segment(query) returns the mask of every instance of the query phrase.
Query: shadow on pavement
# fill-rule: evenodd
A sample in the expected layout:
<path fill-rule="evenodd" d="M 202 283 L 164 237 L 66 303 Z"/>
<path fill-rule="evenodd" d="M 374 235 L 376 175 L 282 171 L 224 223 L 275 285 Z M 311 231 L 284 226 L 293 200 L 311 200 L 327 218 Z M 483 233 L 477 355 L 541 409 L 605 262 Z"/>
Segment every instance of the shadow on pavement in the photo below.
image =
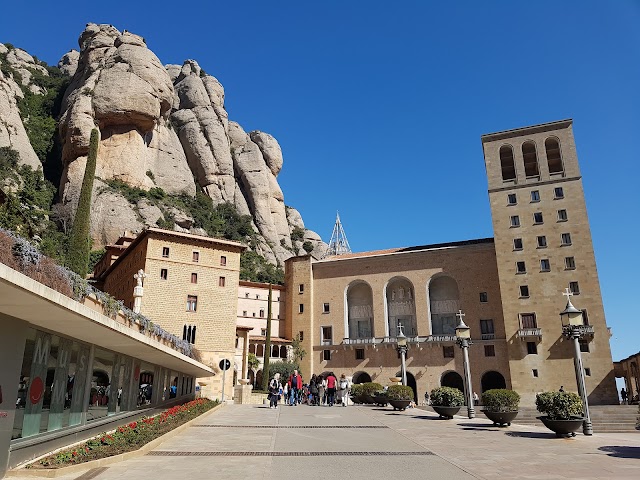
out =
<path fill-rule="evenodd" d="M 553 439 L 557 438 L 553 432 L 545 433 L 547 432 L 524 432 L 510 431 L 504 433 L 508 436 L 514 437 L 531 438 L 546 438 L 548 439 L 553 438 Z"/>
<path fill-rule="evenodd" d="M 640 447 L 622 446 L 604 446 L 599 448 L 599 450 L 607 453 L 608 456 L 622 458 L 627 458 L 640 459 Z"/>
<path fill-rule="evenodd" d="M 464 423 L 458 423 L 457 425 L 462 427 L 466 427 L 465 430 L 476 430 L 495 431 L 499 431 L 503 428 L 495 426 L 494 425 L 490 423 L 486 424 Z M 506 428 L 508 427 L 503 427 Z"/>

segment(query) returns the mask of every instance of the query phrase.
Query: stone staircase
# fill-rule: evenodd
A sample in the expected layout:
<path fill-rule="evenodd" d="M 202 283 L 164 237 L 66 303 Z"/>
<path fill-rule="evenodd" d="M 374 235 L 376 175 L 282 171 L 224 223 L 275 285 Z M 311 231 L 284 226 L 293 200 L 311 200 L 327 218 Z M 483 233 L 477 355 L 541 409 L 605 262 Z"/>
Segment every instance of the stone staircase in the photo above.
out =
<path fill-rule="evenodd" d="M 590 413 L 594 432 L 598 433 L 627 432 L 636 432 L 640 433 L 640 430 L 636 430 L 636 425 L 637 417 L 639 417 L 637 405 L 602 405 L 598 406 L 590 406 Z M 517 424 L 543 426 L 542 422 L 535 417 L 542 415 L 533 407 L 520 407 L 519 414 L 513 423 Z"/>

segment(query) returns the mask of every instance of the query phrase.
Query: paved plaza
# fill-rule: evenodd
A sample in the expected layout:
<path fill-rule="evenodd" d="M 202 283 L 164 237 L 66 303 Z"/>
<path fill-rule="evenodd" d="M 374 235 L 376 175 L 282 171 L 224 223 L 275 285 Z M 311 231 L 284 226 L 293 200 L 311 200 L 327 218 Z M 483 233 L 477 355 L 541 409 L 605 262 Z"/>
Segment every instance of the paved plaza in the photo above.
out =
<path fill-rule="evenodd" d="M 441 420 L 430 410 L 413 409 L 403 412 L 369 406 L 353 407 L 281 407 L 276 410 L 261 406 L 228 405 L 197 420 L 187 429 L 164 442 L 150 453 L 106 467 L 59 477 L 65 479 L 147 478 L 151 475 L 154 480 L 200 478 L 232 479 L 337 478 L 352 480 L 386 477 L 453 480 L 478 478 L 541 479 L 640 479 L 640 433 L 607 433 L 587 437 L 580 435 L 573 439 L 559 439 L 543 427 L 513 425 L 503 429 L 494 427 L 485 418 Z"/>

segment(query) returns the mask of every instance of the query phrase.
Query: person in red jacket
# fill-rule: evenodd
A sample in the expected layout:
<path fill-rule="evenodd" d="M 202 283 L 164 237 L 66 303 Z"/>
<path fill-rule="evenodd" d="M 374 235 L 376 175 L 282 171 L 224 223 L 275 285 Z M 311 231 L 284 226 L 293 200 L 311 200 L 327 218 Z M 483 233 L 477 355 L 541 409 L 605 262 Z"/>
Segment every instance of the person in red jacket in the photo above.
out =
<path fill-rule="evenodd" d="M 293 374 L 289 378 L 288 382 L 290 395 L 290 404 L 291 406 L 299 404 L 299 396 L 302 389 L 302 378 L 298 371 L 294 370 Z"/>
<path fill-rule="evenodd" d="M 337 383 L 337 379 L 332 371 L 326 379 L 327 383 L 327 394 L 329 406 L 333 406 L 335 400 L 335 396 Z"/>

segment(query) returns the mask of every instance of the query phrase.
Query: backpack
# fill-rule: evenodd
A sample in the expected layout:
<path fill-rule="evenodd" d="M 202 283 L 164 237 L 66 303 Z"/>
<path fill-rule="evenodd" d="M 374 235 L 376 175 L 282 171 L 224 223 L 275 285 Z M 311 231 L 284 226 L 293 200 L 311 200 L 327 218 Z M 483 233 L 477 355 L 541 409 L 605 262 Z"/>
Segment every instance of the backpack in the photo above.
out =
<path fill-rule="evenodd" d="M 348 385 L 348 382 L 345 380 L 341 380 L 340 383 L 340 389 L 343 390 L 347 389 Z"/>

